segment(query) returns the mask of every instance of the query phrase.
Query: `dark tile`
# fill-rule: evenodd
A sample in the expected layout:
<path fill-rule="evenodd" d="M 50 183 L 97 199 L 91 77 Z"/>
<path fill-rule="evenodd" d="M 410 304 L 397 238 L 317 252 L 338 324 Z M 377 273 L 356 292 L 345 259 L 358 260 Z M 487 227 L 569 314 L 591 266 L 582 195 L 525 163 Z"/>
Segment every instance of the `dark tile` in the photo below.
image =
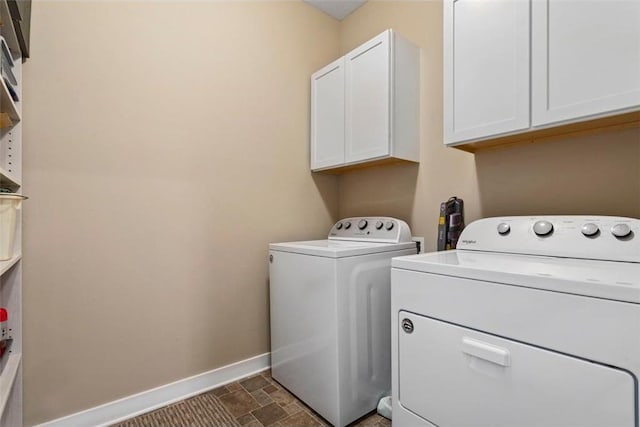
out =
<path fill-rule="evenodd" d="M 290 415 L 292 415 L 298 412 L 303 411 L 303 409 L 298 403 L 294 402 L 283 407 L 284 410 Z"/>
<path fill-rule="evenodd" d="M 261 375 L 266 378 L 271 378 L 271 371 L 269 368 L 268 370 L 261 372 Z"/>
<path fill-rule="evenodd" d="M 295 402 L 297 404 L 305 411 L 313 415 L 313 416 L 320 417 L 317 413 L 303 402 L 296 399 Z"/>
<path fill-rule="evenodd" d="M 253 416 L 265 426 L 268 426 L 286 417 L 287 413 L 276 403 L 271 404 L 251 412 Z"/>
<path fill-rule="evenodd" d="M 281 419 L 280 424 L 284 427 L 320 427 L 324 425 L 319 420 L 312 416 L 308 413 L 304 411 L 301 411 L 282 420 Z"/>
<path fill-rule="evenodd" d="M 235 419 L 242 427 L 263 427 L 261 423 L 251 414 L 249 413 Z"/>
<path fill-rule="evenodd" d="M 274 402 L 273 401 L 271 397 L 266 393 L 262 390 L 259 390 L 261 389 L 251 392 L 252 397 L 262 406 L 265 406 L 270 404 Z"/>
<path fill-rule="evenodd" d="M 388 419 L 384 417 L 381 417 L 381 421 L 378 424 L 383 427 L 391 427 L 392 423 L 391 420 Z"/>
<path fill-rule="evenodd" d="M 326 420 L 321 416 L 314 411 L 310 409 L 306 411 L 306 412 L 310 414 L 316 421 L 320 423 L 321 426 L 326 427 L 332 427 L 332 425 Z"/>
<path fill-rule="evenodd" d="M 296 399 L 290 393 L 283 389 L 277 389 L 269 393 L 269 396 L 277 403 L 282 406 L 285 406 L 295 401 Z"/>
<path fill-rule="evenodd" d="M 278 386 L 277 388 L 276 386 L 272 384 L 263 388 L 263 390 L 267 393 L 272 393 L 274 391 L 278 390 Z"/>
<path fill-rule="evenodd" d="M 252 377 L 245 380 L 240 381 L 241 386 L 245 388 L 247 391 L 251 392 L 260 389 L 269 385 L 269 382 L 262 377 L 263 376 L 257 375 L 259 376 Z"/>
<path fill-rule="evenodd" d="M 229 393 L 229 390 L 224 386 L 217 388 L 209 392 L 215 396 L 219 396 L 218 397 L 223 395 Z"/>
<path fill-rule="evenodd" d="M 227 384 L 226 386 L 229 391 L 235 391 L 240 390 L 242 389 L 241 385 L 237 382 L 235 382 L 233 383 Z"/>
<path fill-rule="evenodd" d="M 245 424 L 253 420 L 256 420 L 254 416 L 252 414 L 248 413 L 246 414 L 236 418 L 236 422 L 237 421 L 241 424 Z"/>
<path fill-rule="evenodd" d="M 221 396 L 219 399 L 230 413 L 234 417 L 238 417 L 248 413 L 260 407 L 257 401 L 248 393 L 244 390 L 237 390 Z"/>

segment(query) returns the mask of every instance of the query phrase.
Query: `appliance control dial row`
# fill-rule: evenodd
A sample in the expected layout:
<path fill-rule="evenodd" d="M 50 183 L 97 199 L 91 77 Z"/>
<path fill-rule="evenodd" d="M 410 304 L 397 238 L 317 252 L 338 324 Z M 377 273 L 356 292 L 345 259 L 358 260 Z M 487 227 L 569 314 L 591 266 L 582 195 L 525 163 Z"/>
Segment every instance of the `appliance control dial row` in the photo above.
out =
<path fill-rule="evenodd" d="M 544 237 L 551 235 L 554 230 L 554 226 L 551 222 L 544 220 L 539 220 L 534 223 L 532 229 L 537 236 Z M 611 231 L 612 235 L 618 238 L 625 238 L 632 234 L 632 231 L 629 225 L 624 223 L 619 223 L 612 226 Z M 593 223 L 584 223 L 580 230 L 583 235 L 587 237 L 597 237 L 600 233 L 600 229 L 598 225 Z M 497 233 L 503 236 L 509 234 L 511 230 L 510 224 L 502 222 L 497 225 Z"/>
<path fill-rule="evenodd" d="M 330 237 L 342 238 L 359 239 L 363 238 L 368 239 L 398 239 L 400 234 L 404 232 L 403 224 L 395 219 L 383 217 L 353 217 L 340 220 L 336 222 L 330 232 Z"/>
<path fill-rule="evenodd" d="M 395 222 L 391 220 L 377 219 L 372 220 L 363 218 L 353 218 L 350 220 L 343 220 L 336 223 L 334 227 L 336 230 L 344 232 L 351 229 L 352 225 L 359 230 L 363 231 L 369 228 L 370 226 L 376 230 L 382 232 L 391 231 L 395 229 Z"/>

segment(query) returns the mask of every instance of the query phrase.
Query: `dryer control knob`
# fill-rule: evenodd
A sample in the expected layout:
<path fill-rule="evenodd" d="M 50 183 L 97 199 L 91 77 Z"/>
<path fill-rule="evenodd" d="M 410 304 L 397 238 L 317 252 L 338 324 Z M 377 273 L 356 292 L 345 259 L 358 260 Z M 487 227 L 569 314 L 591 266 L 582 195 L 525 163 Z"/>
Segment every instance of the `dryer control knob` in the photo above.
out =
<path fill-rule="evenodd" d="M 351 226 L 351 222 L 347 222 L 344 224 L 344 228 L 348 230 Z"/>
<path fill-rule="evenodd" d="M 497 230 L 500 235 L 505 235 L 509 233 L 510 231 L 510 225 L 506 223 L 501 223 L 497 226 Z"/>
<path fill-rule="evenodd" d="M 381 221 L 377 221 L 375 225 L 375 228 L 378 230 L 382 229 L 383 225 L 383 222 Z"/>
<path fill-rule="evenodd" d="M 599 233 L 599 229 L 597 225 L 592 223 L 587 223 L 582 226 L 581 230 L 582 234 L 588 237 L 592 237 L 595 236 Z"/>
<path fill-rule="evenodd" d="M 615 224 L 611 229 L 611 233 L 616 237 L 621 238 L 627 237 L 631 233 L 631 229 L 628 224 L 620 223 L 619 224 Z"/>
<path fill-rule="evenodd" d="M 385 225 L 386 230 L 392 230 L 394 226 L 394 223 L 391 221 L 387 221 Z"/>
<path fill-rule="evenodd" d="M 358 222 L 358 228 L 361 230 L 365 229 L 367 227 L 368 223 L 368 221 L 364 219 L 363 219 Z"/>
<path fill-rule="evenodd" d="M 542 220 L 534 223 L 533 228 L 534 233 L 539 236 L 546 236 L 552 233 L 553 231 L 553 224 L 548 221 Z"/>
<path fill-rule="evenodd" d="M 338 222 L 336 225 L 336 229 L 339 230 L 341 230 L 343 228 L 343 224 L 342 222 Z"/>

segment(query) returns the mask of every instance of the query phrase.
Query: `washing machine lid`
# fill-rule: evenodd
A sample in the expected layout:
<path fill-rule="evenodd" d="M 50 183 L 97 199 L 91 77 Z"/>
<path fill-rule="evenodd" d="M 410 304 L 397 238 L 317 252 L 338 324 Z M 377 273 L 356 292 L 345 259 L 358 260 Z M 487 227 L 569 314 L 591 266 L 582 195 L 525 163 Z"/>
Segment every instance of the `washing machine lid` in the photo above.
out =
<path fill-rule="evenodd" d="M 587 296 L 640 304 L 640 263 L 576 259 L 542 256 L 510 254 L 461 250 L 448 251 L 392 258 L 392 268 L 493 282 L 571 294 Z"/>
<path fill-rule="evenodd" d="M 334 258 L 348 257 L 410 249 L 416 249 L 416 242 L 390 243 L 384 243 L 342 240 L 314 240 L 308 241 L 273 243 L 269 245 L 269 250 L 295 253 L 307 255 Z"/>

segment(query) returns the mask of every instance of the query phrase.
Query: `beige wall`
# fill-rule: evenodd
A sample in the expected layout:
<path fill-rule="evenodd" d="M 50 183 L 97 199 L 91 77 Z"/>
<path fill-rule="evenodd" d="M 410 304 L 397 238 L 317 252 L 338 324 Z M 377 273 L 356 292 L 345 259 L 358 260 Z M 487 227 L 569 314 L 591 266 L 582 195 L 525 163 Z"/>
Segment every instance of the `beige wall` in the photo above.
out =
<path fill-rule="evenodd" d="M 309 75 L 339 54 L 339 23 L 301 2 L 37 2 L 33 4 L 32 57 L 24 67 L 24 190 L 31 197 L 25 213 L 24 309 L 25 315 L 25 425 L 42 422 L 269 351 L 267 243 L 323 236 L 337 215 L 337 178 L 311 175 L 308 169 Z"/>
<path fill-rule="evenodd" d="M 589 214 L 640 217 L 640 128 L 589 135 L 565 137 L 507 149 L 476 153 L 476 163 L 483 216 L 549 214 Z"/>
<path fill-rule="evenodd" d="M 370 1 L 340 24 L 299 1 L 291 2 L 59 2 L 35 2 L 33 13 L 32 57 L 24 67 L 25 190 L 31 197 L 25 213 L 25 421 L 28 426 L 269 351 L 266 247 L 268 242 L 323 237 L 334 218 L 355 215 L 390 215 L 408 220 L 415 234 L 427 237 L 427 250 L 434 248 L 439 202 L 454 194 L 465 199 L 468 222 L 484 215 L 552 213 L 590 213 L 640 216 L 640 131 L 630 130 L 489 151 L 474 155 L 442 146 L 442 6 L 438 1 Z M 421 47 L 421 164 L 395 165 L 354 172 L 338 177 L 308 173 L 308 136 L 309 74 L 387 28 L 393 28 Z"/>
<path fill-rule="evenodd" d="M 390 215 L 407 219 L 414 235 L 425 236 L 427 250 L 435 249 L 437 217 L 440 202 L 453 195 L 464 198 L 467 222 L 486 216 L 548 214 L 596 214 L 640 217 L 640 129 L 604 133 L 596 135 L 567 137 L 516 147 L 491 150 L 473 155 L 442 146 L 442 6 L 440 1 L 370 1 L 343 20 L 341 28 L 341 52 L 345 53 L 387 28 L 392 28 L 419 46 L 422 54 L 421 123 L 421 165 L 401 165 L 353 172 L 340 177 L 339 216 L 366 215 Z"/>

